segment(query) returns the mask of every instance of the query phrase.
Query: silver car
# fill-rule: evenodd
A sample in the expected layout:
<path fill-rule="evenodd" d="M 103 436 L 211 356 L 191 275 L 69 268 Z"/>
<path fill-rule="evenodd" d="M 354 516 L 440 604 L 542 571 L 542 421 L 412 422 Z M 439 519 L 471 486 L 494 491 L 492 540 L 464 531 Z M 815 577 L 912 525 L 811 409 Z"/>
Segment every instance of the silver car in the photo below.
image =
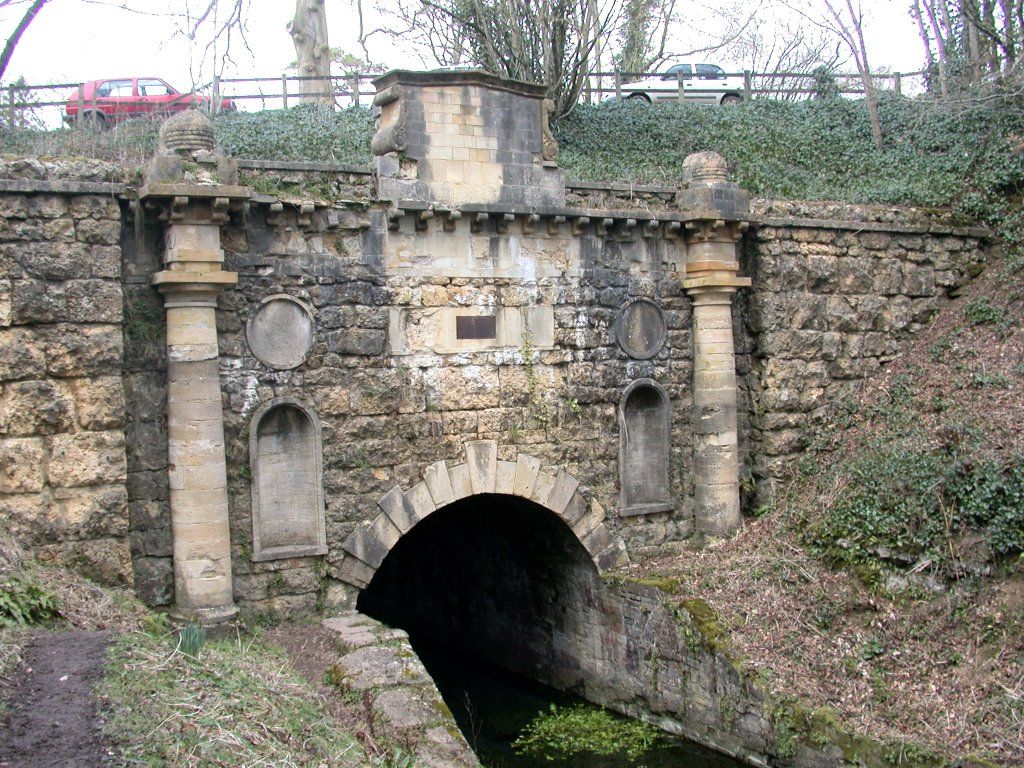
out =
<path fill-rule="evenodd" d="M 623 98 L 643 100 L 649 103 L 679 101 L 679 84 L 681 80 L 684 102 L 708 105 L 726 105 L 737 104 L 743 101 L 743 79 L 739 77 L 727 77 L 723 69 L 717 65 L 704 63 L 676 63 L 661 74 L 641 80 L 621 84 L 620 91 Z"/>

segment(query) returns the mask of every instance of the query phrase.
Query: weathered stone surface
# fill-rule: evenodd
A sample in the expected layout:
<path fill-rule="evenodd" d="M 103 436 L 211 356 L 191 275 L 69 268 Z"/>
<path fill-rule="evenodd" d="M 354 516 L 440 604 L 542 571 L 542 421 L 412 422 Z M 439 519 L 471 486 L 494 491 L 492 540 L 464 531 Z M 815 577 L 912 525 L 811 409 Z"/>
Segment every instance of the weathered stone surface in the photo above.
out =
<path fill-rule="evenodd" d="M 122 308 L 123 300 L 120 286 L 110 280 L 71 280 L 66 285 L 67 320 L 76 323 L 119 323 L 122 319 Z"/>
<path fill-rule="evenodd" d="M 100 376 L 74 381 L 76 411 L 81 428 L 88 430 L 103 430 L 117 428 L 124 424 L 126 407 L 121 376 Z"/>
<path fill-rule="evenodd" d="M 493 493 L 495 488 L 497 463 L 497 443 L 493 441 L 471 441 L 466 444 L 466 463 L 469 475 L 472 494 Z"/>
<path fill-rule="evenodd" d="M 377 724 L 392 738 L 411 745 L 418 764 L 435 765 L 437 759 L 443 759 L 443 764 L 455 768 L 473 768 L 479 764 L 459 731 L 439 692 L 411 647 L 405 631 L 389 628 L 361 614 L 346 612 L 324 620 L 321 624 L 333 633 L 345 654 L 326 674 L 346 692 L 371 692 L 366 701 Z M 443 738 L 434 731 L 443 732 Z"/>
<path fill-rule="evenodd" d="M 430 465 L 424 470 L 423 478 L 436 509 L 453 502 L 455 498 L 446 462 L 440 461 Z"/>
<path fill-rule="evenodd" d="M 402 534 L 407 532 L 421 519 L 411 500 L 407 499 L 400 486 L 395 485 L 378 502 L 380 507 Z"/>
<path fill-rule="evenodd" d="M 44 377 L 46 370 L 46 350 L 37 333 L 34 329 L 15 327 L 10 328 L 0 328 L 0 382 L 24 379 L 38 379 Z"/>
<path fill-rule="evenodd" d="M 126 479 L 126 464 L 123 434 L 117 431 L 105 431 L 55 435 L 46 439 L 49 451 L 48 480 L 52 486 L 66 488 L 99 484 L 124 483 Z"/>
<path fill-rule="evenodd" d="M 134 587 L 136 592 L 147 605 L 156 606 L 167 605 L 173 603 L 173 573 L 171 557 L 136 557 L 133 559 Z"/>
<path fill-rule="evenodd" d="M 37 557 L 43 562 L 54 564 L 79 572 L 101 584 L 111 586 L 131 586 L 133 577 L 129 547 L 126 539 L 119 538 L 85 541 L 73 541 L 47 545 L 36 548 Z"/>
<path fill-rule="evenodd" d="M 41 435 L 72 431 L 75 427 L 74 410 L 74 399 L 69 387 L 60 385 L 52 380 L 13 382 L 0 388 L 0 435 Z"/>
<path fill-rule="evenodd" d="M 423 684 L 431 680 L 415 655 L 403 656 L 398 653 L 396 648 L 374 645 L 361 648 L 344 655 L 339 659 L 336 666 L 345 685 L 353 690 L 362 691 L 383 687 L 407 684 Z"/>
<path fill-rule="evenodd" d="M 109 374 L 119 370 L 122 351 L 122 339 L 120 327 L 115 325 L 84 325 L 61 324 L 45 328 L 43 342 L 47 373 L 59 377 L 77 377 Z"/>
<path fill-rule="evenodd" d="M 15 438 L 13 439 L 0 439 L 0 494 L 14 494 L 37 493 L 43 489 L 45 481 L 44 462 L 45 454 L 44 441 L 40 438 Z"/>
<path fill-rule="evenodd" d="M 249 346 L 255 356 L 266 365 L 276 369 L 284 370 L 298 367 L 305 359 L 313 342 L 314 322 L 311 310 L 295 298 L 283 294 L 263 300 L 259 308 L 248 321 L 246 333 Z"/>

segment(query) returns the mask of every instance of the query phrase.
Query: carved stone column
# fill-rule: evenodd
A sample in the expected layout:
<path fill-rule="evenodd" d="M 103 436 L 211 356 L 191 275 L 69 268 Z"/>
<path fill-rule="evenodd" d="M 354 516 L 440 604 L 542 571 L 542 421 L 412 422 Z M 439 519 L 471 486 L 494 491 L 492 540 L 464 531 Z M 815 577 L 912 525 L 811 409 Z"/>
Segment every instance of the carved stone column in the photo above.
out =
<path fill-rule="evenodd" d="M 223 270 L 223 252 L 220 246 L 221 225 L 228 221 L 229 211 L 251 196 L 250 189 L 212 180 L 202 183 L 185 180 L 180 172 L 183 149 L 172 146 L 150 164 L 150 183 L 140 189 L 140 203 L 165 223 L 165 252 L 163 269 L 152 276 L 152 283 L 164 297 L 167 324 L 169 481 L 175 591 L 175 617 L 210 625 L 232 620 L 237 612 L 233 599 L 224 436 L 215 305 L 220 290 L 237 282 L 237 274 Z M 178 122 L 190 131 L 206 131 L 194 118 Z M 174 139 L 174 119 L 165 124 Z"/>
<path fill-rule="evenodd" d="M 696 528 L 700 533 L 710 536 L 728 536 L 740 527 L 736 365 L 732 319 L 732 297 L 739 288 L 749 286 L 751 279 L 738 276 L 737 245 L 748 225 L 749 200 L 745 192 L 727 179 L 724 159 L 713 153 L 701 153 L 688 157 L 684 165 L 688 186 L 681 195 L 682 206 L 692 218 L 686 224 L 687 257 L 685 278 L 682 284 L 692 302 L 693 374 Z"/>

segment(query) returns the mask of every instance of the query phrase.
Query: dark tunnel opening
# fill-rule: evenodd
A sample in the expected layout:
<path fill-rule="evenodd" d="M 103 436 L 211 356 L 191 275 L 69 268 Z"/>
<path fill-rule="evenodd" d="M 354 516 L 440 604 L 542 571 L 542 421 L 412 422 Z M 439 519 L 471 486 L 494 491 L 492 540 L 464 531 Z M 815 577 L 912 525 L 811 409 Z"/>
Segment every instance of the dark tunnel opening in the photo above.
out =
<path fill-rule="evenodd" d="M 407 630 L 414 645 L 442 646 L 452 652 L 474 656 L 503 669 L 528 676 L 563 689 L 577 684 L 578 641 L 583 634 L 585 613 L 595 607 L 600 579 L 590 558 L 569 527 L 547 509 L 522 498 L 490 494 L 471 497 L 445 507 L 423 520 L 398 541 L 358 600 L 358 609 L 374 618 Z"/>

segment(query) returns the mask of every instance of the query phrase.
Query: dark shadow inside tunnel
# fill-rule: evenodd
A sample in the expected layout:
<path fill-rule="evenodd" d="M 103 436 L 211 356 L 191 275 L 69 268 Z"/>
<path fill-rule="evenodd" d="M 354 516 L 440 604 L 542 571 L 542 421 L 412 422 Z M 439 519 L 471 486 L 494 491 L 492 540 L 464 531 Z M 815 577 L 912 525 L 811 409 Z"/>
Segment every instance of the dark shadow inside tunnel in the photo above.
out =
<path fill-rule="evenodd" d="M 598 602 L 599 578 L 590 556 L 568 526 L 549 510 L 517 496 L 478 495 L 450 504 L 419 523 L 397 542 L 358 601 L 358 610 L 388 624 L 407 630 L 414 645 L 440 645 L 451 652 L 468 654 L 509 671 L 526 675 L 563 690 L 579 684 L 579 658 L 583 655 L 591 616 Z"/>

